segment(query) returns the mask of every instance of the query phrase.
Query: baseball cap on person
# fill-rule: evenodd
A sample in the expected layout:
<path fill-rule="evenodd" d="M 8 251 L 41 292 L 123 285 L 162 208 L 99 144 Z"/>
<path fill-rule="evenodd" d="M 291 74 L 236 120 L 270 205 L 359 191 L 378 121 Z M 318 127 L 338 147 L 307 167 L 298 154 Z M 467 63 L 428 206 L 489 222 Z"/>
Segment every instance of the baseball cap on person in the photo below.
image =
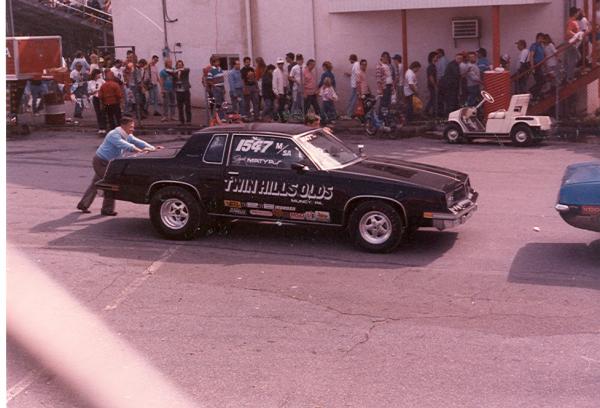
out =
<path fill-rule="evenodd" d="M 285 62 L 283 58 L 282 59 L 281 57 L 277 59 L 276 63 L 279 64 L 283 64 Z"/>
<path fill-rule="evenodd" d="M 402 58 L 399 54 L 395 54 L 392 59 L 395 60 L 401 60 Z"/>

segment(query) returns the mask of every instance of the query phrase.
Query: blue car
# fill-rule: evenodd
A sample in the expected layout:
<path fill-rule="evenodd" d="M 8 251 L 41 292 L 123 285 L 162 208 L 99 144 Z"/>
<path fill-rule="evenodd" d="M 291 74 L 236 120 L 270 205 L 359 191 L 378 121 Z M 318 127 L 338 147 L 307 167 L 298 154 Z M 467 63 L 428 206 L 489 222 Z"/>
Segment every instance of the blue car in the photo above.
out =
<path fill-rule="evenodd" d="M 559 193 L 557 203 L 555 207 L 565 221 L 572 226 L 583 229 L 600 232 L 600 161 L 572 164 L 566 168 Z"/>

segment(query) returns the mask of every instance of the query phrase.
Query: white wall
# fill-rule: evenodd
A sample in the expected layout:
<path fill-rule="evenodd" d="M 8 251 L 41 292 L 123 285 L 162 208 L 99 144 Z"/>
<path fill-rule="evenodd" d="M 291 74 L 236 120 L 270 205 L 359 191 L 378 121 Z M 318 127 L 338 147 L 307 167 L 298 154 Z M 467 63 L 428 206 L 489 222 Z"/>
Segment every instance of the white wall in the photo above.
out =
<path fill-rule="evenodd" d="M 368 60 L 371 79 L 374 83 L 374 67 L 382 51 L 401 54 L 402 32 L 400 11 L 380 11 L 349 13 L 329 13 L 329 2 L 320 0 L 251 0 L 254 56 L 262 56 L 268 64 L 289 51 L 303 53 L 306 58 L 316 58 L 318 69 L 325 59 L 333 63 L 341 99 L 340 106 L 345 106 L 350 81 L 342 75 L 348 68 L 348 55 L 352 53 Z M 168 25 L 169 42 L 172 49 L 175 42 L 182 42 L 182 58 L 192 70 L 192 99 L 194 104 L 199 104 L 203 97 L 203 90 L 200 84 L 201 70 L 212 53 L 229 53 L 247 55 L 245 0 L 168 0 L 168 11 L 171 18 L 177 18 L 178 22 Z M 481 46 L 487 49 L 492 58 L 492 37 L 491 6 L 407 10 L 408 26 L 409 62 L 417 60 L 426 68 L 428 52 L 437 48 L 444 48 L 449 59 L 458 51 L 475 49 Z M 153 54 L 160 54 L 164 43 L 162 29 L 162 8 L 160 0 L 113 0 L 115 39 L 117 44 L 136 45 L 138 56 L 146 58 Z M 565 19 L 564 0 L 553 0 L 547 3 L 516 6 L 501 6 L 501 53 L 508 53 L 516 62 L 517 50 L 513 42 L 524 38 L 529 45 L 537 32 L 550 33 L 557 43 L 561 43 Z M 455 43 L 451 36 L 451 20 L 455 17 L 477 17 L 481 19 L 482 35 L 480 40 L 461 40 Z M 425 69 L 419 75 L 420 86 L 425 89 Z M 313 3 L 315 8 L 313 29 Z M 154 24 L 141 14 L 145 14 Z"/>

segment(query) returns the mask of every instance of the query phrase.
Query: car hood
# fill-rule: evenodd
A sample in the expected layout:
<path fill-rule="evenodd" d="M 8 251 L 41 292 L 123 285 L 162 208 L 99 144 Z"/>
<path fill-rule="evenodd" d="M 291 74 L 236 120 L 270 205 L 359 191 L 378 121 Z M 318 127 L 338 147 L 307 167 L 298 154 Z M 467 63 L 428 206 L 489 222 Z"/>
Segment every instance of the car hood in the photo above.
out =
<path fill-rule="evenodd" d="M 441 167 L 389 158 L 384 157 L 374 156 L 355 163 L 341 169 L 333 170 L 337 173 L 344 173 L 389 180 L 426 187 L 440 191 L 447 192 L 453 191 L 457 183 L 464 183 L 468 178 L 467 174 Z"/>

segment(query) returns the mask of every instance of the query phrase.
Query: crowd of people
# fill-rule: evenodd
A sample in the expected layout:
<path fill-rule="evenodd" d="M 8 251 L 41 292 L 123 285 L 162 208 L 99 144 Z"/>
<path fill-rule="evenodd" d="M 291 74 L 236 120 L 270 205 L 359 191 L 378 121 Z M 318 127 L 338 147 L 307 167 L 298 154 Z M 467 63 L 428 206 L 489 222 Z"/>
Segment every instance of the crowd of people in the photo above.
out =
<path fill-rule="evenodd" d="M 291 52 L 269 64 L 261 57 L 230 61 L 217 56 L 211 57 L 208 65 L 203 68 L 201 82 L 214 115 L 221 118 L 227 113 L 236 113 L 246 121 L 318 121 L 323 125 L 335 123 L 338 118 L 349 119 L 364 115 L 363 101 L 372 98 L 377 101 L 374 112 L 380 116 L 385 109 L 394 109 L 402 114 L 404 124 L 414 121 L 417 113 L 432 118 L 441 118 L 462 106 L 474 106 L 480 101 L 484 72 L 493 68 L 485 48 L 457 53 L 450 59 L 442 48 L 429 52 L 425 69 L 427 94 L 422 96 L 418 81 L 421 62 L 413 61 L 405 67 L 402 55 L 383 52 L 374 67 L 374 75 L 368 73 L 369 62 L 351 53 L 345 75 L 349 81 L 349 99 L 341 117 L 336 110 L 339 83 L 330 60 L 321 62 L 321 72 L 317 75 L 317 61 Z M 75 102 L 74 118 L 78 118 L 88 97 L 96 113 L 99 134 L 118 126 L 122 114 L 133 115 L 139 122 L 149 115 L 161 116 L 163 122 L 178 121 L 183 125 L 192 123 L 191 90 L 194 81 L 183 61 L 164 58 L 162 64 L 157 54 L 148 59 L 140 58 L 130 49 L 124 61 L 93 53 L 87 58 L 79 51 L 70 64 L 71 89 Z M 515 43 L 519 52 L 515 75 L 515 93 L 531 92 L 534 98 L 541 97 L 560 81 L 570 82 L 575 79 L 577 65 L 584 71 L 591 55 L 585 44 L 590 41 L 591 25 L 580 9 L 572 8 L 566 30 L 566 43 L 560 47 L 556 46 L 549 34 L 539 33 L 529 47 L 522 38 Z M 30 89 L 34 112 L 38 110 L 43 87 L 32 83 Z M 500 59 L 500 67 L 511 71 L 510 57 L 505 53 Z M 371 90 L 370 78 L 375 85 Z"/>

